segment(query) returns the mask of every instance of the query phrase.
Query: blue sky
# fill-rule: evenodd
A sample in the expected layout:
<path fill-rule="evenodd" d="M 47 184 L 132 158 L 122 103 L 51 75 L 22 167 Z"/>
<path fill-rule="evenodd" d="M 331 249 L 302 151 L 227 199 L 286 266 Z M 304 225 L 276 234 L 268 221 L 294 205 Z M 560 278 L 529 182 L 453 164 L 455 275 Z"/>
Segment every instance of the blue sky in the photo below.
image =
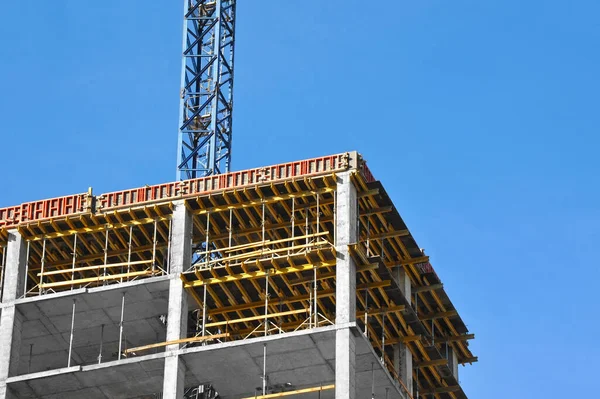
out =
<path fill-rule="evenodd" d="M 463 386 L 471 398 L 561 398 L 593 395 L 596 361 L 600 355 L 597 288 L 600 211 L 598 113 L 600 54 L 600 4 L 596 1 L 456 1 L 241 0 L 238 6 L 233 168 L 241 169 L 356 149 L 363 153 L 376 177 L 381 179 L 420 245 L 426 249 L 456 306 L 476 338 L 471 345 L 481 362 L 460 370 Z M 179 2 L 128 0 L 81 1 L 63 0 L 51 2 L 5 2 L 0 20 L 0 157 L 4 166 L 0 186 L 0 207 L 43 198 L 85 191 L 91 185 L 97 193 L 173 180 L 175 174 L 181 46 L 182 6 Z"/>

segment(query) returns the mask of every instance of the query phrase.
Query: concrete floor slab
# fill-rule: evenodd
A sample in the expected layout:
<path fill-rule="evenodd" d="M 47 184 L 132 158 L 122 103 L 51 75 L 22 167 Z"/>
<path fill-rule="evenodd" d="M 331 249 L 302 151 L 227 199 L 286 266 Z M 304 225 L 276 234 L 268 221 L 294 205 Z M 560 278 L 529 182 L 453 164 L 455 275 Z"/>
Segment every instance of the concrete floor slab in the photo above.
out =
<path fill-rule="evenodd" d="M 335 330 L 348 327 L 329 326 L 285 334 L 184 349 L 179 352 L 184 360 L 188 368 L 187 378 L 193 376 L 199 381 L 213 384 L 223 399 L 236 399 L 253 396 L 256 388 L 262 386 L 263 348 L 267 344 L 267 373 L 270 386 L 282 386 L 288 382 L 297 389 L 331 384 L 335 381 L 334 367 L 331 360 L 335 357 Z M 385 397 L 387 388 L 388 399 L 402 398 L 392 379 L 383 367 L 368 341 L 355 327 L 352 327 L 357 337 L 356 351 L 357 355 L 356 367 L 357 397 L 370 397 L 374 380 L 376 397 Z M 322 399 L 335 397 L 333 391 L 326 391 L 321 394 Z M 295 397 L 315 398 L 315 393 Z"/>
<path fill-rule="evenodd" d="M 119 329 L 122 296 L 125 292 L 125 310 L 123 338 L 123 348 L 132 347 L 164 341 L 166 326 L 159 319 L 160 315 L 167 313 L 168 304 L 169 276 L 155 278 L 89 289 L 81 289 L 60 293 L 22 299 L 15 302 L 17 309 L 23 316 L 23 333 L 20 349 L 20 361 L 17 374 L 48 370 L 65 366 L 68 358 L 73 302 L 75 298 L 76 305 L 73 340 L 73 363 L 83 365 L 96 363 L 102 346 L 103 361 L 115 360 L 118 353 Z"/>
<path fill-rule="evenodd" d="M 8 386 L 19 398 L 28 399 L 84 398 L 88 399 L 125 398 L 134 398 L 161 392 L 164 363 L 164 354 L 157 354 L 113 362 L 109 362 L 98 365 L 75 367 L 31 374 L 10 378 L 7 382 Z"/>

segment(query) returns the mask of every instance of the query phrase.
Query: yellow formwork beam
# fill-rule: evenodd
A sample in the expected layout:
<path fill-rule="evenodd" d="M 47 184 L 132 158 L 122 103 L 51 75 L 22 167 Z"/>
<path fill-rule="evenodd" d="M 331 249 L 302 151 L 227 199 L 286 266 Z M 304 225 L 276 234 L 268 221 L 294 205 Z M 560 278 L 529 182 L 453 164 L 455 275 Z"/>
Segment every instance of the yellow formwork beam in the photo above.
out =
<path fill-rule="evenodd" d="M 254 279 L 263 278 L 267 276 L 272 277 L 292 273 L 307 271 L 322 267 L 335 266 L 335 261 L 311 263 L 279 269 L 273 269 L 269 271 L 259 271 L 243 273 L 239 274 L 194 281 L 184 284 L 184 288 L 198 287 L 206 285 L 226 283 L 247 279 Z"/>
<path fill-rule="evenodd" d="M 307 313 L 309 309 L 298 309 L 300 310 L 295 310 L 275 313 L 263 315 L 249 317 L 238 319 L 229 320 L 209 323 L 205 324 L 206 329 L 207 328 L 228 325 L 232 324 L 241 323 L 252 321 L 262 320 L 279 317 L 296 314 Z"/>
<path fill-rule="evenodd" d="M 242 399 L 263 399 L 276 398 L 303 394 L 328 390 L 335 389 L 335 384 L 330 384 L 332 385 L 318 386 L 319 387 L 306 388 L 292 391 L 263 395 L 244 398 Z"/>
<path fill-rule="evenodd" d="M 155 222 L 169 221 L 170 217 L 164 216 L 160 216 L 152 218 L 143 218 L 120 223 L 108 223 L 95 226 L 79 228 L 80 229 L 71 229 L 59 232 L 41 234 L 26 238 L 29 241 L 40 241 L 44 239 L 50 239 L 70 236 L 76 234 L 100 232 L 133 226 L 148 224 Z"/>
<path fill-rule="evenodd" d="M 171 345 L 186 343 L 203 342 L 222 338 L 226 338 L 230 336 L 229 332 L 220 334 L 201 336 L 181 339 L 156 343 L 128 349 L 123 352 L 126 354 L 128 354 Z"/>
<path fill-rule="evenodd" d="M 114 280 L 144 276 L 155 275 L 163 272 L 160 270 L 146 270 L 137 272 L 125 273 L 87 278 L 75 280 L 71 280 L 56 282 L 39 284 L 40 289 L 60 287 L 73 285 L 84 284 L 102 281 Z"/>

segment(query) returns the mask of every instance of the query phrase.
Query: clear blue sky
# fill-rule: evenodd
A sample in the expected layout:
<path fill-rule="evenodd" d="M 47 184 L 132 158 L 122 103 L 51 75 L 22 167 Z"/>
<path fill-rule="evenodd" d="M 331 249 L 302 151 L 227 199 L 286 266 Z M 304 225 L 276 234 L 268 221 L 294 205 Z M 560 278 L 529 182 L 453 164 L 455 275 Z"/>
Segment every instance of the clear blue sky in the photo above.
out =
<path fill-rule="evenodd" d="M 567 1 L 383 0 L 240 0 L 238 7 L 233 167 L 239 169 L 357 149 L 365 155 L 376 177 L 382 180 L 420 245 L 426 248 L 454 303 L 477 338 L 471 346 L 481 362 L 460 370 L 462 383 L 471 398 L 550 398 L 593 397 L 600 348 L 598 313 L 598 247 L 600 242 L 599 129 L 600 3 L 590 0 Z M 4 1 L 0 18 L 0 157 L 3 166 L 0 184 L 0 206 L 84 191 L 91 185 L 97 193 L 173 180 L 175 174 L 182 19 L 182 1 L 105 0 L 101 1 Z"/>

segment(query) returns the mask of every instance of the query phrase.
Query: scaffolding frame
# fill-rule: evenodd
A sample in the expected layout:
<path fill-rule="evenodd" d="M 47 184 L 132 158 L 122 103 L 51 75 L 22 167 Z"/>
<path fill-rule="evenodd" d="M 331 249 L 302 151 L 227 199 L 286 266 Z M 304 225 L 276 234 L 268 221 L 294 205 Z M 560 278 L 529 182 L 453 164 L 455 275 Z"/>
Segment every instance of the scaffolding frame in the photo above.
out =
<path fill-rule="evenodd" d="M 335 320 L 336 214 L 336 170 L 315 175 L 297 176 L 236 188 L 212 191 L 184 198 L 192 217 L 192 243 L 197 249 L 204 243 L 204 250 L 195 252 L 198 261 L 181 275 L 181 283 L 197 305 L 195 313 L 197 329 L 178 345 L 208 345 L 212 343 L 251 338 L 258 335 L 278 334 L 330 324 Z M 442 389 L 451 399 L 459 396 L 444 382 L 442 349 L 451 346 L 462 364 L 477 360 L 469 350 L 468 340 L 472 338 L 445 293 L 428 257 L 423 255 L 381 185 L 369 179 L 364 169 L 353 169 L 351 180 L 358 192 L 359 241 L 348 248 L 357 266 L 357 321 L 390 373 L 397 376 L 392 361 L 392 346 L 401 342 L 409 347 L 419 371 L 415 386 L 422 393 Z M 44 295 L 71 289 L 109 284 L 125 284 L 129 281 L 170 273 L 171 223 L 172 204 L 177 196 L 164 199 L 53 218 L 19 225 L 19 230 L 27 241 L 27 279 L 24 295 Z M 389 273 L 396 268 L 402 268 L 411 280 L 415 296 L 407 303 L 402 301 Z M 119 359 L 126 351 L 129 356 L 135 351 L 119 348 Z M 416 315 L 422 322 L 409 322 L 410 315 Z M 0 229 L 0 243 L 6 236 L 6 229 Z M 174 344 L 157 342 L 155 349 Z"/>

